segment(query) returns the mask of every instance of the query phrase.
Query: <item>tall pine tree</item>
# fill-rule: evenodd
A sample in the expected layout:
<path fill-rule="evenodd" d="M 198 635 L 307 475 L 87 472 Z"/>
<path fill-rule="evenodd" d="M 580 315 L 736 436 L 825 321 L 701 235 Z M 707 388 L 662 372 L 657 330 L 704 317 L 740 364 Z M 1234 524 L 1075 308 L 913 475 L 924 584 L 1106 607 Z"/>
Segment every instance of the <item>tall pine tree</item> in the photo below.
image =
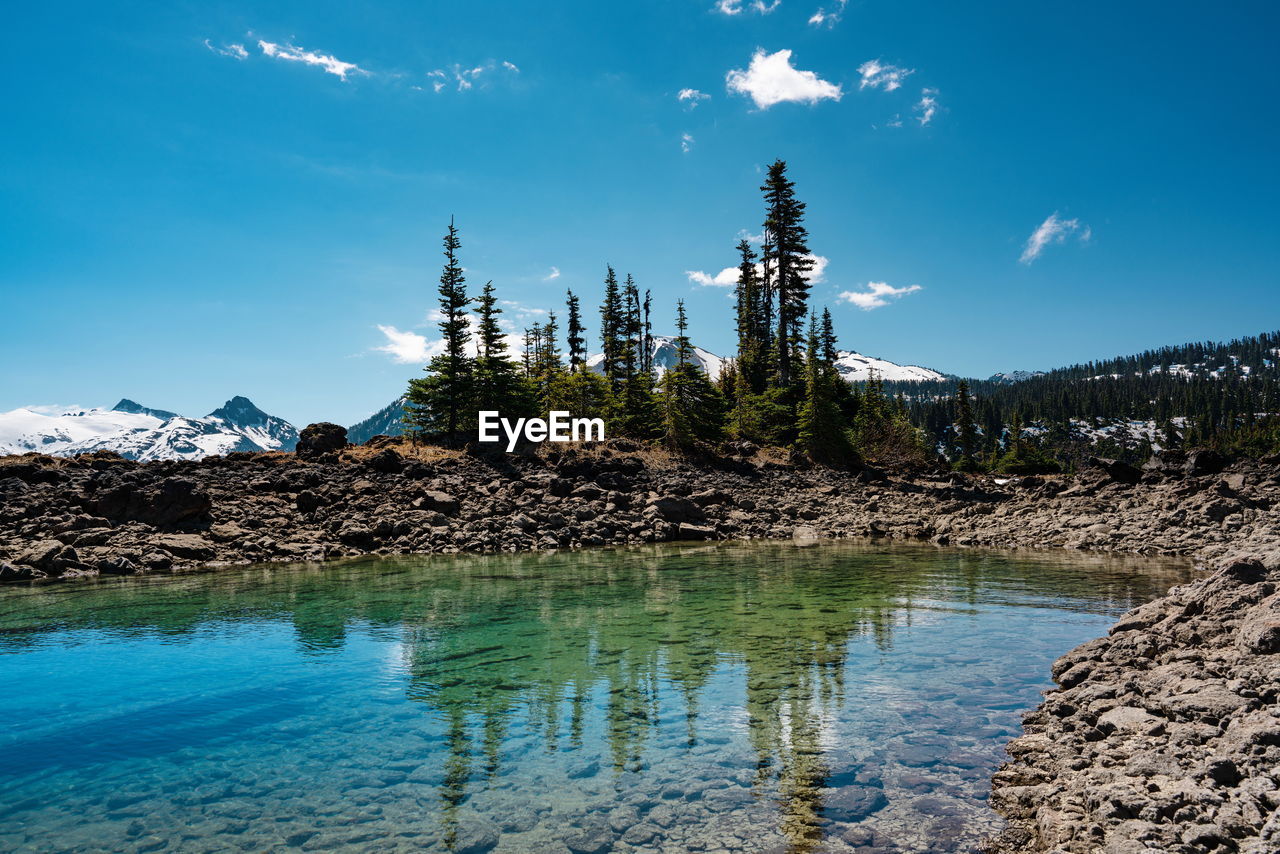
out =
<path fill-rule="evenodd" d="M 411 380 L 406 397 L 406 421 L 415 432 L 453 439 L 474 420 L 473 393 L 473 363 L 467 352 L 470 336 L 467 309 L 470 301 L 465 290 L 465 278 L 457 253 L 461 243 L 452 218 L 443 242 L 445 259 L 439 285 L 440 330 L 445 352 L 432 359 L 426 369 L 428 377 Z"/>
<path fill-rule="evenodd" d="M 712 441 L 721 438 L 723 434 L 725 406 L 723 396 L 692 358 L 692 348 L 687 335 L 687 319 L 683 300 L 678 300 L 677 308 L 676 364 L 664 373 L 659 385 L 659 403 L 662 415 L 663 440 L 672 448 L 687 448 L 697 440 Z"/>
<path fill-rule="evenodd" d="M 476 410 L 498 411 L 504 417 L 525 417 L 532 414 L 532 397 L 528 383 L 520 374 L 517 366 L 509 357 L 508 346 L 497 318 L 503 311 L 497 304 L 492 282 L 488 282 L 476 300 L 477 330 L 477 355 L 474 368 L 474 406 Z"/>
<path fill-rule="evenodd" d="M 977 431 L 970 397 L 968 381 L 961 379 L 957 386 L 955 419 L 954 424 L 956 440 L 956 460 L 953 468 L 960 471 L 974 471 L 977 467 L 975 455 L 977 450 Z"/>
<path fill-rule="evenodd" d="M 798 447 L 814 461 L 834 465 L 846 465 L 853 458 L 852 449 L 840 410 L 836 403 L 832 372 L 824 362 L 816 318 L 811 312 L 807 337 L 804 398 L 798 413 Z M 836 376 L 835 381 L 844 382 Z"/>
<path fill-rule="evenodd" d="M 771 273 L 773 296 L 776 302 L 776 333 L 774 337 L 774 355 L 777 384 L 783 388 L 791 387 L 802 370 L 801 341 L 803 322 L 808 310 L 809 278 L 814 263 L 807 244 L 808 234 L 804 221 L 805 204 L 796 198 L 794 183 L 786 175 L 786 163 L 779 159 L 770 165 L 762 190 L 766 204 L 765 231 L 768 237 L 763 263 Z"/>
<path fill-rule="evenodd" d="M 581 320 L 580 303 L 578 298 L 570 289 L 567 293 L 567 342 L 569 354 L 571 372 L 577 372 L 586 368 L 586 346 L 585 331 Z"/>

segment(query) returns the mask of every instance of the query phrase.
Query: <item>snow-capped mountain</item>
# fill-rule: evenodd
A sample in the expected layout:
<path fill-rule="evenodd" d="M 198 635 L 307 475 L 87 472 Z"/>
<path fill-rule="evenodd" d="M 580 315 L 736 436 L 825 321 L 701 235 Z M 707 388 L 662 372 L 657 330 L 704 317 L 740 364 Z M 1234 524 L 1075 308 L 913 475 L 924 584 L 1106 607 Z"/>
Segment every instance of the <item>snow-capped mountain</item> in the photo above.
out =
<path fill-rule="evenodd" d="M 914 365 L 901 365 L 890 361 L 867 356 L 851 351 L 840 351 L 837 356 L 836 367 L 842 377 L 849 382 L 866 381 L 873 371 L 878 378 L 887 381 L 926 381 L 947 379 L 946 375 L 931 369 Z"/>
<path fill-rule="evenodd" d="M 1014 370 L 1015 371 L 1003 372 L 994 374 L 988 379 L 993 382 L 1000 382 L 1015 383 L 1045 375 L 1045 371 L 1036 371 Z"/>
<path fill-rule="evenodd" d="M 45 407 L 23 408 L 0 414 L 0 454 L 17 454 L 34 451 L 65 457 L 100 450 L 113 451 L 133 460 L 192 459 L 235 451 L 293 450 L 299 437 L 295 428 L 284 420 L 267 414 L 243 397 L 235 397 L 203 418 L 188 418 L 164 410 L 150 409 L 125 398 L 112 409 L 54 409 Z"/>
<path fill-rule="evenodd" d="M 655 375 L 659 377 L 678 363 L 676 343 L 674 337 L 655 335 L 652 339 L 652 361 Z M 728 360 L 695 345 L 691 345 L 691 358 L 712 379 L 718 378 L 725 364 Z M 586 366 L 598 373 L 603 373 L 604 354 L 589 355 Z"/>

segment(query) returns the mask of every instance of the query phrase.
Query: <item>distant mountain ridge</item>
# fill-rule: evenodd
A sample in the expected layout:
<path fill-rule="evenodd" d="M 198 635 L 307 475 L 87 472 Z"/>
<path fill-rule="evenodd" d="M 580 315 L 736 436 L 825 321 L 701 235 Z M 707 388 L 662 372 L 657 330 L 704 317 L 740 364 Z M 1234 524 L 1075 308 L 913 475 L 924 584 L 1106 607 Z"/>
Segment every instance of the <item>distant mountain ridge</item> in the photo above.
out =
<path fill-rule="evenodd" d="M 185 417 L 166 410 L 150 408 L 124 398 L 112 408 L 49 412 L 27 407 L 0 414 L 0 454 L 19 454 L 34 451 L 63 457 L 100 450 L 112 451 L 132 460 L 195 459 L 238 451 L 294 450 L 299 434 L 291 423 L 262 411 L 246 398 L 238 395 L 202 418 Z"/>

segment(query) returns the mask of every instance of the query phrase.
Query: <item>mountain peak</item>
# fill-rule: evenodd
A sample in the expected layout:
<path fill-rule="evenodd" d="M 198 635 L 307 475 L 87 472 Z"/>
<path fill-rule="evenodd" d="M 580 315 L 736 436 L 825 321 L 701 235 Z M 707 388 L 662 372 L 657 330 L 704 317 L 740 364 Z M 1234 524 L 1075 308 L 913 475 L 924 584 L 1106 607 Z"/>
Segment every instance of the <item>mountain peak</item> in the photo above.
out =
<path fill-rule="evenodd" d="M 209 413 L 206 417 L 211 418 L 219 418 L 229 423 L 238 425 L 261 424 L 268 420 L 270 416 L 260 409 L 247 398 L 237 395 L 230 399 L 219 408 Z"/>
<path fill-rule="evenodd" d="M 170 418 L 177 417 L 176 413 L 164 410 L 153 409 L 142 405 L 128 398 L 123 398 L 113 407 L 111 411 L 147 415 L 161 419 L 166 420 Z"/>

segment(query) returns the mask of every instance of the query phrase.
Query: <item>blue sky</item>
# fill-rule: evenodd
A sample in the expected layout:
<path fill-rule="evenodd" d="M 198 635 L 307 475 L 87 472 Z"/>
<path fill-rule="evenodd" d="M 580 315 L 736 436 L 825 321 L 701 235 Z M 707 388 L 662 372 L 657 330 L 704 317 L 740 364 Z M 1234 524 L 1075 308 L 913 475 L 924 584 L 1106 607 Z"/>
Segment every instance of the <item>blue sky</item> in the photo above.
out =
<path fill-rule="evenodd" d="M 562 305 L 566 286 L 595 307 L 606 262 L 653 290 L 660 320 L 686 299 L 696 342 L 721 354 L 733 347 L 730 292 L 713 281 L 732 262 L 738 234 L 759 232 L 761 166 L 783 157 L 808 208 L 812 251 L 826 260 L 813 299 L 832 308 L 843 347 L 965 375 L 1048 367 L 1170 343 L 1255 333 L 1280 326 L 1278 219 L 1276 7 L 1265 3 L 936 3 L 818 0 L 669 0 L 643 3 L 68 3 L 15 6 L 1 35 L 5 113 L 0 141 L 0 288 L 4 309 L 0 410 L 31 404 L 111 405 L 118 397 L 198 415 L 239 393 L 291 421 L 355 421 L 394 398 L 421 366 L 401 362 L 430 347 L 441 235 L 452 214 L 461 228 L 463 261 L 475 289 L 490 279 L 521 322 Z"/>

